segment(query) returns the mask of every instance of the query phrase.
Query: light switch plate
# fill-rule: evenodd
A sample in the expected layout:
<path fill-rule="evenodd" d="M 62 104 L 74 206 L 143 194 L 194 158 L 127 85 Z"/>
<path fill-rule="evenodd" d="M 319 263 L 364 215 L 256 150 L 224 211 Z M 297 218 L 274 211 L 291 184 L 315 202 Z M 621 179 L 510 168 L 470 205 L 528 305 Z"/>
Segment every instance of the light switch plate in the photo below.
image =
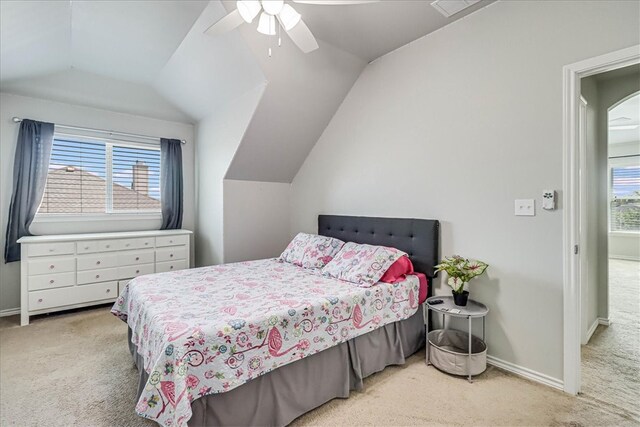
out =
<path fill-rule="evenodd" d="M 515 216 L 535 216 L 535 199 L 515 199 Z"/>

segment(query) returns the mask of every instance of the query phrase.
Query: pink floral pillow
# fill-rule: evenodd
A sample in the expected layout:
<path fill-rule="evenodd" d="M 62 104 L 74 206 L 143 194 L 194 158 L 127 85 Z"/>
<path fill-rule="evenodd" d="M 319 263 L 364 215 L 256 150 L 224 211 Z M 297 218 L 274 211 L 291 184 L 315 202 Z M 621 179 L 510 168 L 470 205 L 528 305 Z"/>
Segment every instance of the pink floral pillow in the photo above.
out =
<path fill-rule="evenodd" d="M 288 262 L 306 268 L 311 268 L 322 269 L 338 253 L 344 244 L 341 240 L 325 236 L 315 235 L 304 233 L 298 233 L 294 239 L 289 244 L 283 253 L 279 257 L 280 261 Z"/>
<path fill-rule="evenodd" d="M 369 287 L 377 283 L 387 270 L 401 257 L 408 254 L 394 248 L 353 243 L 352 241 L 345 244 L 332 261 L 325 266 L 322 271 L 323 275 L 354 283 L 362 287 Z"/>

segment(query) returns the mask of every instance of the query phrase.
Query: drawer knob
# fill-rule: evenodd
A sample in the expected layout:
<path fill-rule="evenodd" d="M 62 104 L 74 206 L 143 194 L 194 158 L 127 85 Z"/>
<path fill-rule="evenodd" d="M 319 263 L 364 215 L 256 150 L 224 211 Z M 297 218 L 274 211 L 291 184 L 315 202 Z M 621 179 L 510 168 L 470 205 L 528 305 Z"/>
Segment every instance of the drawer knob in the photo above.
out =
<path fill-rule="evenodd" d="M 170 270 L 174 268 L 174 266 L 172 265 L 168 268 L 170 268 Z"/>
<path fill-rule="evenodd" d="M 108 288 L 106 291 L 106 293 L 110 293 L 111 289 Z"/>
<path fill-rule="evenodd" d="M 137 261 L 141 258 L 138 257 L 136 257 L 135 260 Z"/>
<path fill-rule="evenodd" d="M 95 277 L 96 279 L 100 278 L 100 276 L 98 273 Z"/>
<path fill-rule="evenodd" d="M 173 243 L 173 240 L 170 240 L 169 243 Z"/>
<path fill-rule="evenodd" d="M 172 258 L 174 255 L 175 254 L 170 254 L 170 258 Z"/>
<path fill-rule="evenodd" d="M 54 248 L 50 248 L 49 251 L 49 252 L 53 252 L 56 250 Z"/>
<path fill-rule="evenodd" d="M 56 281 L 52 279 L 51 279 L 49 283 L 52 284 Z"/>
<path fill-rule="evenodd" d="M 145 246 L 147 246 L 149 243 L 150 242 L 145 242 Z"/>
<path fill-rule="evenodd" d="M 136 274 L 139 274 L 140 272 L 140 270 L 136 270 Z"/>
<path fill-rule="evenodd" d="M 109 248 L 110 248 L 110 245 L 107 245 L 104 247 Z"/>
<path fill-rule="evenodd" d="M 53 264 L 49 266 L 50 269 L 54 269 L 55 267 Z"/>
<path fill-rule="evenodd" d="M 126 246 L 124 247 L 128 247 L 131 245 L 128 243 L 124 245 Z"/>
<path fill-rule="evenodd" d="M 44 299 L 40 298 L 38 299 L 38 303 L 40 303 L 44 301 L 42 300 Z"/>
<path fill-rule="evenodd" d="M 101 261 L 97 261 L 96 264 L 99 265 L 101 264 Z"/>
<path fill-rule="evenodd" d="M 87 250 L 89 249 L 89 246 L 85 246 L 84 249 Z"/>

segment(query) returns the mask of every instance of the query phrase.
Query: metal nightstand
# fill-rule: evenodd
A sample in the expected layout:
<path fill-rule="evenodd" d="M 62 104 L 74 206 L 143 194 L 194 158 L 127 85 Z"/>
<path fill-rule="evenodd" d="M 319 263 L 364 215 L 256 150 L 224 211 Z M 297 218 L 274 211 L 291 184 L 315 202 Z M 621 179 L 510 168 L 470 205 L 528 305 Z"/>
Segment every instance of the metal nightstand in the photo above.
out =
<path fill-rule="evenodd" d="M 455 306 L 452 296 L 434 296 L 429 298 L 425 301 L 426 309 L 426 325 L 427 329 L 426 350 L 426 361 L 427 365 L 431 364 L 430 355 L 430 348 L 432 345 L 429 338 L 429 310 L 442 314 L 442 328 L 447 331 L 446 316 L 450 316 L 468 319 L 468 352 L 467 369 L 468 381 L 472 382 L 471 364 L 472 350 L 472 338 L 479 339 L 472 335 L 472 319 L 477 318 L 482 318 L 482 343 L 485 347 L 486 354 L 485 333 L 485 318 L 489 310 L 484 304 L 469 299 L 466 306 Z M 430 305 L 429 302 L 434 300 L 442 300 L 442 304 Z M 460 312 L 451 312 L 452 309 L 460 310 Z"/>

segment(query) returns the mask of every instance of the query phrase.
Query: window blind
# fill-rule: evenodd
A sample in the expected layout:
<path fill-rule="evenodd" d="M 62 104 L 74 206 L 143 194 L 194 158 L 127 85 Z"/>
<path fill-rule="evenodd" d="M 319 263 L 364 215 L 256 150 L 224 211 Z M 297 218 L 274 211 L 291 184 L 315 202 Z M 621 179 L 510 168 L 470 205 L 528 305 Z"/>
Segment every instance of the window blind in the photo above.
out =
<path fill-rule="evenodd" d="M 55 135 L 44 195 L 37 214 L 79 214 L 132 213 L 160 212 L 160 148 L 155 146 L 145 147 L 139 145 L 72 138 Z"/>
<path fill-rule="evenodd" d="M 611 231 L 640 231 L 640 166 L 636 165 L 629 166 L 611 166 L 610 183 L 611 200 L 610 211 L 610 227 Z"/>

